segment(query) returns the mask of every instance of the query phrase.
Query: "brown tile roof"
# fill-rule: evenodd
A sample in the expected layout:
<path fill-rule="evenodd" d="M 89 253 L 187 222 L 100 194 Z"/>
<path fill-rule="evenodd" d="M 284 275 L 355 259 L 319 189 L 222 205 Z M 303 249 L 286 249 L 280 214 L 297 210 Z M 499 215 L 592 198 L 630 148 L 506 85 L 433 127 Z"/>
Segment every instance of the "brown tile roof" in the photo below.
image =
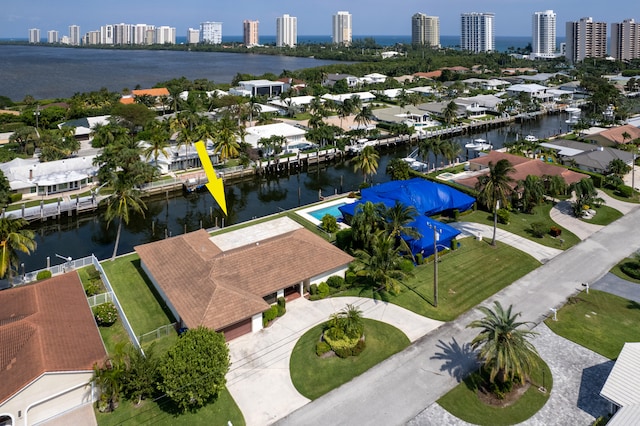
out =
<path fill-rule="evenodd" d="M 0 384 L 0 403 L 4 401 L 45 372 L 84 371 L 91 370 L 94 364 L 102 361 L 106 356 L 104 347 L 80 281 L 76 272 L 72 272 L 52 278 L 47 281 L 0 291 Z"/>
<path fill-rule="evenodd" d="M 415 77 L 429 79 L 433 79 L 438 78 L 442 75 L 442 71 L 440 70 L 434 70 L 436 71 L 426 72 L 417 72 L 412 75 Z"/>
<path fill-rule="evenodd" d="M 192 328 L 201 325 L 218 330 L 265 311 L 269 306 L 262 298 L 279 290 L 348 264 L 353 258 L 306 229 L 299 229 L 249 245 L 223 252 L 210 240 L 206 231 L 201 230 L 172 238 L 135 247 L 144 265 L 187 327 Z"/>
<path fill-rule="evenodd" d="M 532 159 L 497 151 L 490 151 L 488 155 L 470 160 L 470 163 L 478 164 L 487 168 L 485 173 L 489 173 L 488 166 L 489 162 L 496 163 L 502 159 L 506 159 L 511 163 L 516 171 L 510 175 L 514 180 L 513 186 L 515 187 L 517 181 L 526 179 L 527 176 L 532 175 L 540 177 L 547 175 L 552 176 L 559 175 L 563 177 L 566 184 L 570 185 L 588 177 L 588 175 L 572 171 L 566 168 L 544 162 L 539 159 Z M 455 182 L 468 187 L 475 188 L 477 180 L 477 176 L 455 180 Z"/>
<path fill-rule="evenodd" d="M 611 128 L 591 136 L 600 136 L 606 139 L 619 144 L 625 144 L 631 142 L 636 139 L 640 138 L 640 128 L 639 128 L 629 124 L 625 125 Z M 626 132 L 631 138 L 625 140 L 622 135 Z"/>

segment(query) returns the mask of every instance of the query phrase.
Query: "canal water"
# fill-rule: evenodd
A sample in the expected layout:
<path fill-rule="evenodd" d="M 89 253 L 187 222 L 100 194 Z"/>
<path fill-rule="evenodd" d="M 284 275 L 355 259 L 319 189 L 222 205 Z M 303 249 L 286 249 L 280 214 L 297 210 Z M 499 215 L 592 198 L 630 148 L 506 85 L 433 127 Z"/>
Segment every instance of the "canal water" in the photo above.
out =
<path fill-rule="evenodd" d="M 118 254 L 131 252 L 135 246 L 198 229 L 233 224 L 268 215 L 318 201 L 320 193 L 324 196 L 356 190 L 363 181 L 362 173 L 355 173 L 349 160 L 330 164 L 326 164 L 288 175 L 276 177 L 255 177 L 225 184 L 228 217 L 224 217 L 209 192 L 190 193 L 175 192 L 145 200 L 148 208 L 145 217 L 133 216 L 129 224 L 123 227 Z M 102 260 L 112 255 L 117 227 L 116 221 L 107 227 L 100 214 L 46 221 L 33 225 L 38 246 L 36 251 L 29 256 L 20 256 L 27 272 L 46 267 L 46 260 L 49 256 L 52 265 L 65 262 L 58 256 L 78 258 L 94 254 Z M 464 135 L 453 139 L 463 146 L 476 138 L 486 139 L 498 148 L 508 141 L 531 134 L 542 139 L 558 133 L 568 131 L 565 113 L 540 118 L 472 135 Z M 384 173 L 390 159 L 406 157 L 415 147 L 401 146 L 381 153 L 377 175 L 373 179 L 374 184 L 386 182 L 390 178 Z M 177 259 L 184 254 L 176 253 Z M 465 154 L 463 147 L 462 160 Z"/>

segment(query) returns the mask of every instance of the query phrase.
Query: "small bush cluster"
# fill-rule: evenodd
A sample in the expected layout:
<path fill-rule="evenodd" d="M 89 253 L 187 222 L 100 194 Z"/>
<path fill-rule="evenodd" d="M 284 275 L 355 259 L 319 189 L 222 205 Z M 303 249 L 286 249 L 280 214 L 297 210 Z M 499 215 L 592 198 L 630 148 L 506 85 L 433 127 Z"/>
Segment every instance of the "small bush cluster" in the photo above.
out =
<path fill-rule="evenodd" d="M 38 281 L 46 279 L 51 278 L 52 274 L 51 271 L 47 270 L 42 270 L 37 273 L 36 278 Z"/>
<path fill-rule="evenodd" d="M 503 208 L 497 210 L 497 219 L 499 223 L 504 224 L 509 224 L 510 218 L 510 214 L 508 210 Z"/>
<path fill-rule="evenodd" d="M 422 253 L 419 253 L 415 255 L 416 264 L 419 265 L 425 264 L 424 263 L 424 259 Z"/>
<path fill-rule="evenodd" d="M 92 265 L 86 268 L 88 279 L 83 283 L 83 287 L 87 296 L 89 297 L 103 292 L 104 288 L 100 274 L 98 270 Z"/>
<path fill-rule="evenodd" d="M 340 276 L 335 275 L 330 277 L 326 281 L 330 288 L 335 289 L 340 289 L 344 286 L 345 282 L 344 278 Z"/>
<path fill-rule="evenodd" d="M 633 194 L 633 189 L 631 186 L 625 185 L 619 185 L 617 189 L 618 194 L 623 197 L 627 198 L 631 198 Z"/>
<path fill-rule="evenodd" d="M 318 288 L 317 284 L 311 284 L 309 290 L 310 296 L 316 296 L 318 293 Z"/>
<path fill-rule="evenodd" d="M 277 300 L 277 317 L 279 317 L 283 316 L 286 312 L 286 301 L 284 297 L 279 297 Z"/>
<path fill-rule="evenodd" d="M 336 217 L 330 214 L 325 214 L 327 215 L 324 215 L 321 221 L 321 227 L 327 232 L 331 234 L 336 233 L 339 229 L 339 228 Z"/>
<path fill-rule="evenodd" d="M 96 321 L 99 326 L 108 327 L 114 324 L 118 318 L 118 314 L 117 309 L 112 302 L 107 302 L 96 306 L 93 309 L 93 313 Z"/>
<path fill-rule="evenodd" d="M 552 237 L 558 237 L 561 235 L 562 231 L 562 229 L 556 226 L 551 226 L 549 233 Z"/>
<path fill-rule="evenodd" d="M 278 317 L 278 306 L 276 305 L 272 305 L 269 309 L 264 312 L 263 313 L 263 326 L 265 327 L 272 321 L 276 318 Z"/>
<path fill-rule="evenodd" d="M 543 238 L 546 233 L 549 232 L 549 228 L 542 222 L 535 222 L 531 224 L 531 231 L 533 235 L 534 236 L 538 238 Z"/>
<path fill-rule="evenodd" d="M 620 266 L 621 271 L 630 277 L 640 280 L 640 262 L 633 262 L 629 261 L 624 263 Z"/>
<path fill-rule="evenodd" d="M 15 193 L 17 194 L 11 194 L 9 195 L 10 199 L 10 203 L 13 203 L 18 202 L 22 200 L 23 194 L 19 193 Z"/>
<path fill-rule="evenodd" d="M 336 232 L 336 246 L 340 249 L 344 251 L 348 251 L 351 247 L 352 243 L 352 230 L 353 229 L 349 228 Z"/>
<path fill-rule="evenodd" d="M 512 391 L 513 387 L 513 381 L 509 380 L 505 380 L 507 381 L 501 383 L 497 382 L 498 381 L 489 384 L 489 389 L 498 399 L 502 400 Z"/>
<path fill-rule="evenodd" d="M 405 273 L 411 273 L 413 270 L 415 266 L 413 262 L 409 259 L 405 258 L 401 260 L 399 265 L 401 270 Z"/>
<path fill-rule="evenodd" d="M 327 353 L 331 351 L 331 348 L 329 344 L 323 340 L 321 340 L 316 343 L 316 355 L 318 356 L 322 356 Z"/>

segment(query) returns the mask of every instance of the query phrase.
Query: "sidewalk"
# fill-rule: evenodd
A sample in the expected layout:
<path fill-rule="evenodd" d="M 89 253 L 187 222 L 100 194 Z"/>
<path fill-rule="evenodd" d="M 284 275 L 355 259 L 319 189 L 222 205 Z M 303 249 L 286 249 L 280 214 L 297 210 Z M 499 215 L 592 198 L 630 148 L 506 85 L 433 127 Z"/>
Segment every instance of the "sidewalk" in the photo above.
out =
<path fill-rule="evenodd" d="M 496 233 L 496 240 L 502 242 L 522 251 L 532 256 L 542 263 L 546 263 L 551 259 L 560 254 L 562 250 L 557 249 L 545 246 L 525 238 L 516 235 L 507 231 L 497 228 Z M 480 233 L 483 238 L 491 240 L 493 233 L 493 227 L 475 222 L 453 222 L 448 225 L 461 231 L 463 237 L 475 237 Z"/>
<path fill-rule="evenodd" d="M 298 393 L 291 380 L 289 366 L 291 353 L 297 341 L 307 330 L 329 319 L 330 315 L 341 310 L 348 304 L 356 305 L 362 311 L 364 317 L 381 321 L 392 325 L 403 331 L 412 343 L 443 323 L 421 316 L 395 305 L 366 298 L 346 297 L 337 297 L 310 302 L 302 297 L 287 304 L 287 313 L 276 321 L 268 328 L 257 333 L 242 336 L 229 342 L 231 358 L 231 368 L 227 376 L 227 387 L 243 413 L 247 425 L 266 425 L 278 420 L 297 409 L 309 403 L 308 399 Z"/>

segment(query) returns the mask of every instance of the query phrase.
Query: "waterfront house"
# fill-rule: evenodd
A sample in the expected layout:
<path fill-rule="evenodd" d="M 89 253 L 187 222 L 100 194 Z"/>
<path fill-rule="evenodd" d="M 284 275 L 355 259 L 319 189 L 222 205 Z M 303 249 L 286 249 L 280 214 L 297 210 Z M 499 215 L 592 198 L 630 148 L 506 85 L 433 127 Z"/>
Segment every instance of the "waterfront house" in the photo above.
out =
<path fill-rule="evenodd" d="M 626 144 L 640 139 L 640 129 L 633 125 L 628 124 L 614 127 L 584 136 L 584 140 L 603 146 L 616 146 Z"/>
<path fill-rule="evenodd" d="M 279 96 L 289 88 L 289 84 L 281 81 L 273 81 L 262 79 L 254 80 L 240 81 L 237 87 L 229 89 L 229 94 L 232 95 L 249 97 L 264 96 L 271 98 Z"/>
<path fill-rule="evenodd" d="M 161 111 L 170 109 L 168 99 L 170 94 L 167 88 L 153 88 L 149 89 L 140 89 L 132 90 L 130 94 L 123 95 L 119 103 L 126 104 L 132 104 L 136 102 L 136 98 L 145 97 L 149 97 L 153 102 L 152 110 Z"/>
<path fill-rule="evenodd" d="M 522 92 L 528 95 L 530 99 L 536 99 L 542 102 L 549 102 L 553 100 L 554 96 L 553 94 L 547 93 L 548 88 L 544 86 L 537 84 L 516 84 L 507 88 L 507 94 L 512 97 L 518 97 Z"/>
<path fill-rule="evenodd" d="M 322 282 L 332 275 L 344 276 L 346 269 L 353 258 L 290 219 L 285 217 L 211 237 L 206 231 L 202 230 L 134 247 L 141 260 L 141 266 L 171 311 L 181 327 L 193 328 L 203 326 L 225 333 L 226 340 L 230 340 L 245 334 L 263 329 L 262 315 L 279 297 L 292 298 L 299 297 L 309 290 L 310 285 Z"/>
<path fill-rule="evenodd" d="M 284 148 L 289 145 L 296 144 L 307 143 L 306 137 L 306 130 L 286 123 L 275 123 L 266 125 L 247 127 L 246 130 L 245 142 L 251 145 L 253 148 L 260 149 L 265 148 L 260 145 L 260 139 L 267 139 L 274 136 L 280 136 L 285 138 Z"/>
<path fill-rule="evenodd" d="M 360 81 L 357 77 L 347 74 L 339 74 L 328 74 L 325 79 L 322 83 L 323 86 L 328 87 L 334 87 L 335 83 L 341 80 L 346 80 L 347 86 L 350 88 L 356 87 Z"/>
<path fill-rule="evenodd" d="M 631 166 L 633 162 L 633 153 L 614 148 L 598 146 L 594 144 L 569 140 L 556 139 L 548 142 L 540 143 L 540 146 L 555 151 L 555 154 L 563 164 L 573 166 L 586 171 L 604 174 L 608 173 L 608 167 L 610 162 L 615 159 L 621 160 L 626 164 Z"/>
<path fill-rule="evenodd" d="M 0 358 L 0 425 L 33 425 L 55 418 L 59 424 L 70 424 L 71 420 L 63 417 L 73 411 L 84 408 L 93 419 L 92 404 L 97 396 L 91 384 L 94 363 L 101 364 L 106 357 L 105 349 L 77 272 L 71 272 L 40 282 L 0 291 L 0 341 L 2 345 Z"/>
<path fill-rule="evenodd" d="M 75 129 L 74 132 L 75 138 L 80 141 L 87 141 L 91 140 L 91 134 L 96 125 L 100 125 L 104 126 L 109 124 L 110 115 L 103 115 L 105 116 L 87 117 L 77 119 L 58 124 L 58 128 L 61 129 L 65 127 L 71 127 Z"/>
<path fill-rule="evenodd" d="M 355 96 L 360 99 L 362 103 L 367 103 L 375 100 L 375 95 L 368 91 L 366 92 L 347 93 L 334 95 L 332 94 L 326 94 L 321 96 L 325 100 L 331 100 L 336 103 L 341 104 L 347 99 L 349 99 Z"/>
<path fill-rule="evenodd" d="M 28 194 L 39 196 L 66 192 L 91 186 L 99 168 L 93 164 L 94 156 L 83 156 L 42 163 L 36 158 L 25 159 L 17 158 L 8 162 L 0 164 L 0 168 L 8 180 L 13 193 Z"/>

